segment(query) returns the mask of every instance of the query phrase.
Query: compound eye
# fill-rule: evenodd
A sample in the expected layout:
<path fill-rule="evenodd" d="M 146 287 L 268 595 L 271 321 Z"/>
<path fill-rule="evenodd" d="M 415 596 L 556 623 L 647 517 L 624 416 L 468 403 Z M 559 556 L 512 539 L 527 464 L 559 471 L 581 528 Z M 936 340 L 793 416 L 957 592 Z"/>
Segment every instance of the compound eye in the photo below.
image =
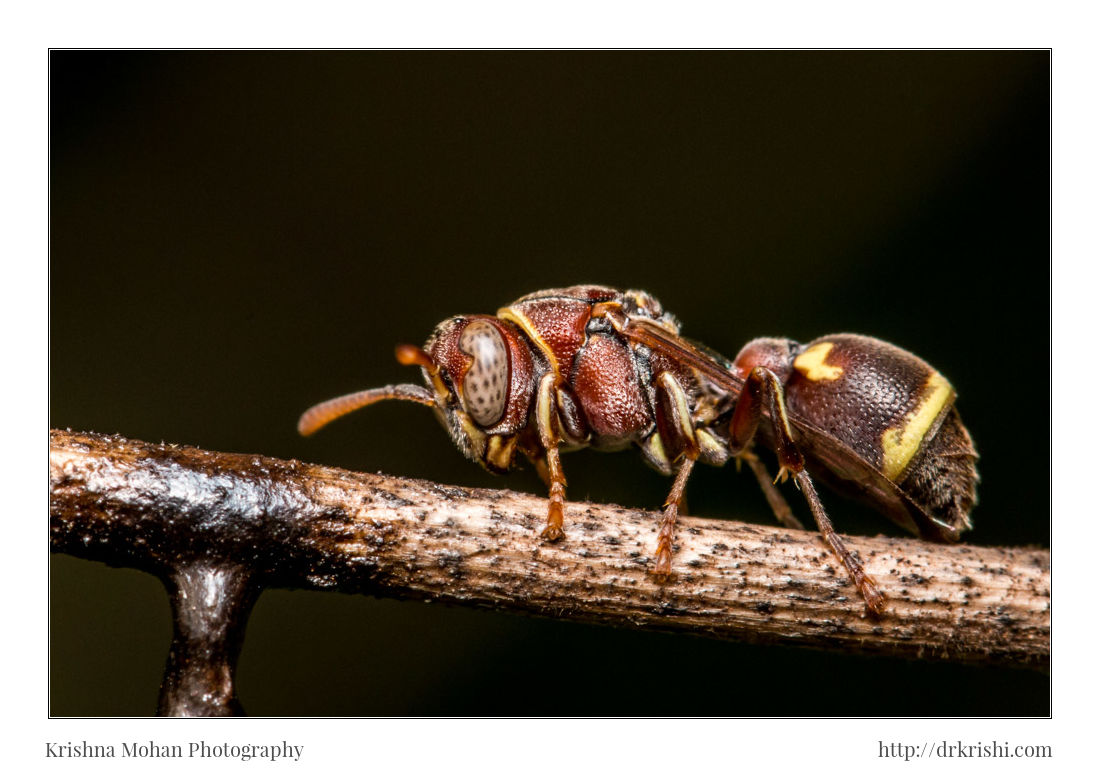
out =
<path fill-rule="evenodd" d="M 463 380 L 462 391 L 466 410 L 479 426 L 488 427 L 498 422 L 504 414 L 509 391 L 509 359 L 506 345 L 502 336 L 495 326 L 486 321 L 474 321 L 466 326 L 459 340 L 459 348 L 474 359 Z"/>

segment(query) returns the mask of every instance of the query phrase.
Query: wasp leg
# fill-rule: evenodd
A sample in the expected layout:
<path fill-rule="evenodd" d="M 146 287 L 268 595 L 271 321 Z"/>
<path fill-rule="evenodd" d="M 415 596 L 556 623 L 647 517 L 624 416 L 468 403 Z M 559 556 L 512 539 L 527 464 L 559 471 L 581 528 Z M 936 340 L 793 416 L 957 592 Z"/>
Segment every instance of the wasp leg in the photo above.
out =
<path fill-rule="evenodd" d="M 658 541 L 653 573 L 661 581 L 671 576 L 671 566 L 673 542 L 677 517 L 684 500 L 684 492 L 688 478 L 700 453 L 700 449 L 686 394 L 679 382 L 672 374 L 666 372 L 659 375 L 657 381 L 661 402 L 669 422 L 665 427 L 666 432 L 673 438 L 671 448 L 682 448 L 682 456 L 672 488 L 664 505 L 664 511 L 658 532 Z"/>
<path fill-rule="evenodd" d="M 803 457 L 794 443 L 788 422 L 781 384 L 775 374 L 763 367 L 755 367 L 750 373 L 738 398 L 729 425 L 730 438 L 729 443 L 731 453 L 738 455 L 747 449 L 754 439 L 762 414 L 765 395 L 768 402 L 768 410 L 772 421 L 777 455 L 781 467 L 776 481 L 785 480 L 788 472 L 800 472 L 804 466 Z"/>
<path fill-rule="evenodd" d="M 804 461 L 794 442 L 788 421 L 781 383 L 775 374 L 765 368 L 757 366 L 751 371 L 738 399 L 729 425 L 731 453 L 738 454 L 746 449 L 754 437 L 762 415 L 764 399 L 767 401 L 780 470 L 776 480 L 785 479 L 788 473 L 792 473 L 809 506 L 825 542 L 847 570 L 852 581 L 860 591 L 870 611 L 878 616 L 885 610 L 885 599 L 874 580 L 845 546 L 835 531 L 826 513 L 809 476 L 804 470 Z"/>
<path fill-rule="evenodd" d="M 539 442 L 545 452 L 546 474 L 543 480 L 548 480 L 549 490 L 549 505 L 546 526 L 540 536 L 548 541 L 556 541 L 564 536 L 563 524 L 566 480 L 561 465 L 558 446 L 560 437 L 557 425 L 557 413 L 555 401 L 556 377 L 552 374 L 546 374 L 540 382 L 537 400 L 536 413 Z"/>
<path fill-rule="evenodd" d="M 547 450 L 547 461 L 551 482 L 549 493 L 549 506 L 546 526 L 541 533 L 541 537 L 550 541 L 560 540 L 564 536 L 563 523 L 563 517 L 566 481 L 561 466 L 558 448 L 556 445 Z"/>
<path fill-rule="evenodd" d="M 692 470 L 696 460 L 693 455 L 684 455 L 680 465 L 673 486 L 665 503 L 663 516 L 659 528 L 656 558 L 653 570 L 654 575 L 661 580 L 671 577 L 672 546 L 675 533 L 675 527 L 687 480 Z"/>
<path fill-rule="evenodd" d="M 795 480 L 808 502 L 821 532 L 826 542 L 845 567 L 854 583 L 860 591 L 869 609 L 876 615 L 882 615 L 885 609 L 885 598 L 874 580 L 864 569 L 862 565 L 845 546 L 835 531 L 831 522 L 826 513 L 808 474 L 804 470 L 795 474 Z"/>
<path fill-rule="evenodd" d="M 775 485 L 764 463 L 751 451 L 746 450 L 739 454 L 738 460 L 746 462 L 756 478 L 776 518 L 781 525 L 791 529 L 804 530 L 804 525 L 794 514 L 788 503 Z"/>
<path fill-rule="evenodd" d="M 521 445 L 521 450 L 532 464 L 539 476 L 550 492 L 551 498 L 547 525 L 540 536 L 552 541 L 564 537 L 563 524 L 563 516 L 564 488 L 566 484 L 560 465 L 560 456 L 557 463 L 557 475 L 555 476 L 549 461 L 549 454 L 543 450 L 540 443 L 535 443 L 531 445 Z M 558 450 L 554 449 L 556 455 Z M 557 518 L 555 524 L 555 514 Z"/>
<path fill-rule="evenodd" d="M 536 442 L 532 444 L 526 444 L 526 441 L 521 441 L 519 447 L 533 467 L 545 486 L 549 489 L 551 485 L 551 480 L 549 468 L 543 450 L 540 445 Z"/>

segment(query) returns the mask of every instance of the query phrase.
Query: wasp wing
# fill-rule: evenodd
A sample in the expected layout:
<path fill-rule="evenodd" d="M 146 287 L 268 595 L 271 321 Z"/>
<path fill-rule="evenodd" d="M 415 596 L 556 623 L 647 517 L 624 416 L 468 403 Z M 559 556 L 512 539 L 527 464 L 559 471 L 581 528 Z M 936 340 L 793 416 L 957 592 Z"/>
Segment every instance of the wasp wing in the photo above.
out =
<path fill-rule="evenodd" d="M 942 541 L 957 541 L 961 533 L 958 528 L 935 517 L 885 475 L 863 459 L 842 441 L 791 413 L 789 420 L 796 429 L 796 442 L 806 459 L 807 466 L 813 474 L 839 493 L 864 502 L 882 513 L 907 530 L 924 538 Z"/>
<path fill-rule="evenodd" d="M 732 364 L 723 357 L 676 334 L 653 322 L 643 319 L 630 319 L 621 328 L 622 334 L 634 341 L 640 343 L 696 371 L 720 388 L 726 389 L 734 398 L 739 394 L 745 382 L 731 372 Z"/>

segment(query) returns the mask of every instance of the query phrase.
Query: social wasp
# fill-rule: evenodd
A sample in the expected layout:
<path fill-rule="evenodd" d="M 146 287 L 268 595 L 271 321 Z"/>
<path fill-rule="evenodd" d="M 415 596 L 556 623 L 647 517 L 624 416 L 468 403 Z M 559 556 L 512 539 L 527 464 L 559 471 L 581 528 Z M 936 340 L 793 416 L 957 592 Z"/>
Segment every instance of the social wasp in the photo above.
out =
<path fill-rule="evenodd" d="M 535 292 L 489 315 L 456 316 L 438 325 L 423 348 L 402 344 L 395 349 L 399 363 L 421 367 L 427 388 L 412 384 L 391 385 L 335 398 L 307 410 L 297 429 L 306 436 L 346 413 L 385 399 L 407 400 L 431 407 L 464 454 L 494 473 L 509 471 L 521 453 L 534 464 L 550 491 L 544 539 L 562 538 L 566 482 L 559 453 L 584 446 L 613 451 L 634 443 L 650 466 L 675 477 L 660 524 L 653 572 L 660 580 L 670 575 L 675 524 L 686 484 L 696 462 L 718 466 L 735 457 L 749 464 L 779 521 L 790 527 L 802 528 L 774 483 L 793 475 L 828 546 L 842 563 L 873 614 L 883 613 L 886 600 L 877 585 L 835 533 L 809 473 L 841 492 L 861 499 L 908 530 L 928 539 L 954 542 L 970 525 L 969 514 L 976 501 L 977 453 L 954 405 L 955 391 L 941 374 L 911 353 L 874 338 L 850 334 L 829 335 L 806 344 L 771 337 L 750 341 L 733 361 L 681 336 L 678 321 L 649 293 L 588 285 Z M 751 448 L 758 441 L 776 453 L 780 470 L 774 481 Z"/>

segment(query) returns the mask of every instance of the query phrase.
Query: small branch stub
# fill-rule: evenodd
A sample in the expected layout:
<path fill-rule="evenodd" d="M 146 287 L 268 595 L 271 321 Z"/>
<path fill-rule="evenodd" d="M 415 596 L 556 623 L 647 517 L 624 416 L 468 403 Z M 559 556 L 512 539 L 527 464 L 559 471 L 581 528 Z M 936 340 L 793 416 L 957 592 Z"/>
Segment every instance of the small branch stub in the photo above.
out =
<path fill-rule="evenodd" d="M 569 502 L 565 540 L 548 544 L 537 537 L 546 515 L 546 500 L 515 492 L 455 487 L 266 458 L 147 443 L 95 434 L 54 431 L 51 435 L 51 549 L 155 573 L 165 581 L 173 600 L 175 634 L 160 703 L 163 714 L 223 714 L 237 710 L 231 675 L 251 606 L 262 587 L 298 587 L 446 601 L 639 628 L 685 631 L 752 642 L 774 642 L 861 653 L 1045 667 L 1050 651 L 1050 551 L 937 544 L 908 539 L 844 537 L 888 595 L 885 618 L 868 618 L 860 596 L 816 533 L 727 521 L 681 517 L 671 582 L 660 584 L 649 572 L 660 515 L 608 505 Z M 200 667 L 207 677 L 196 685 L 185 667 Z"/>
<path fill-rule="evenodd" d="M 234 676 L 248 617 L 259 590 L 250 584 L 248 571 L 228 564 L 212 565 L 198 563 L 181 567 L 166 581 L 173 610 L 173 637 L 167 660 L 157 713 L 162 716 L 217 717 L 244 713 L 235 691 Z"/>

